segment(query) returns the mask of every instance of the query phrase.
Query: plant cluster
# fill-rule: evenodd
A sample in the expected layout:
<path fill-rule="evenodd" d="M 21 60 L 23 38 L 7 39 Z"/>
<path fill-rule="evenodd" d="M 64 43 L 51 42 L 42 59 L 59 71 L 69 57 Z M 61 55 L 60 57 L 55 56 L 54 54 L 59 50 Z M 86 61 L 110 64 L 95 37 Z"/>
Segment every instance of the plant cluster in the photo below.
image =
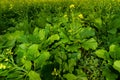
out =
<path fill-rule="evenodd" d="M 3 80 L 13 80 L 11 79 L 18 80 L 119 80 L 120 74 L 120 32 L 119 34 L 120 28 L 120 15 L 119 17 L 120 9 L 120 5 L 119 1 L 107 0 L 106 1 L 102 0 L 97 0 L 99 1 L 94 0 L 88 1 L 90 0 L 72 1 L 61 1 L 55 2 L 50 1 L 49 3 L 41 1 L 41 2 L 34 1 L 33 3 L 29 1 L 15 1 L 7 2 L 7 0 L 5 2 L 1 1 L 0 16 L 0 31 L 1 29 L 0 36 L 0 79 Z"/>

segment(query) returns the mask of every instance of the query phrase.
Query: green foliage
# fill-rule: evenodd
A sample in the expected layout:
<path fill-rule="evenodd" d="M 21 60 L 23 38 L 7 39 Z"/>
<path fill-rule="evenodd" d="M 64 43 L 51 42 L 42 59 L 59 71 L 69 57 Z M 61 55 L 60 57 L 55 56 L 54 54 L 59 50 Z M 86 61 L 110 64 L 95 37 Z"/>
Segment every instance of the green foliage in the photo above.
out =
<path fill-rule="evenodd" d="M 61 80 L 118 80 L 120 76 L 120 41 L 120 32 L 119 34 L 120 28 L 120 19 L 119 15 L 120 11 L 120 5 L 119 0 L 97 0 L 99 1 L 93 0 L 86 0 L 66 1 L 68 0 L 62 1 L 54 1 L 42 2 L 42 0 L 26 1 L 9 1 L 5 0 L 5 1 L 1 0 L 0 5 L 2 5 L 0 8 L 0 48 L 0 79 L 3 80 Z"/>
<path fill-rule="evenodd" d="M 37 73 L 33 71 L 31 71 L 28 73 L 29 79 L 30 80 L 35 80 L 33 79 L 37 80 L 41 80 L 40 75 Z"/>
<path fill-rule="evenodd" d="M 116 70 L 120 72 L 120 61 L 118 60 L 116 60 L 113 65 L 113 66 Z"/>
<path fill-rule="evenodd" d="M 83 48 L 87 50 L 91 49 L 95 50 L 96 49 L 98 45 L 95 39 L 93 38 L 92 38 L 88 40 L 83 42 L 82 45 Z"/>

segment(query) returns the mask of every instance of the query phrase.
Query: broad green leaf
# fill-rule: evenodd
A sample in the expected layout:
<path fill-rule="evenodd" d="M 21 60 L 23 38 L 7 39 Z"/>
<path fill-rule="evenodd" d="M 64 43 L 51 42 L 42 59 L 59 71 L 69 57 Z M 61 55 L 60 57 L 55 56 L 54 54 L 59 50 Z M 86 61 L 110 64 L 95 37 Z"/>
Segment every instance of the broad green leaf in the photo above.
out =
<path fill-rule="evenodd" d="M 37 36 L 39 32 L 39 28 L 37 27 L 36 26 L 33 32 L 33 35 L 36 36 Z"/>
<path fill-rule="evenodd" d="M 31 61 L 27 61 L 27 59 L 24 64 L 26 70 L 29 70 L 27 71 L 31 70 L 32 65 Z"/>
<path fill-rule="evenodd" d="M 18 70 L 15 71 L 11 73 L 8 73 L 7 78 L 8 79 L 15 79 L 19 77 L 23 78 L 22 77 L 24 76 L 24 72 L 20 71 L 16 71 Z"/>
<path fill-rule="evenodd" d="M 117 30 L 117 28 L 114 28 L 110 30 L 109 29 L 108 33 L 115 34 L 116 34 Z"/>
<path fill-rule="evenodd" d="M 60 38 L 62 38 L 62 43 L 70 42 L 69 41 L 68 37 L 61 29 L 60 31 Z"/>
<path fill-rule="evenodd" d="M 120 72 L 120 60 L 116 60 L 113 65 L 113 68 Z"/>
<path fill-rule="evenodd" d="M 63 77 L 67 79 L 65 80 L 76 80 L 78 78 L 73 74 L 67 73 L 69 74 L 64 74 Z"/>
<path fill-rule="evenodd" d="M 35 60 L 40 54 L 39 55 L 38 45 L 36 44 L 32 44 L 28 49 L 26 55 L 27 59 L 30 60 Z"/>
<path fill-rule="evenodd" d="M 83 42 L 82 45 L 83 48 L 87 50 L 91 49 L 95 50 L 97 48 L 98 44 L 94 38 L 92 38 L 88 40 Z"/>
<path fill-rule="evenodd" d="M 102 28 L 102 19 L 100 18 L 96 18 L 94 22 L 95 22 L 95 24 L 98 29 Z"/>
<path fill-rule="evenodd" d="M 68 68 L 70 73 L 72 73 L 74 70 L 74 66 L 76 66 L 76 60 L 74 59 L 69 59 L 68 62 Z"/>
<path fill-rule="evenodd" d="M 70 45 L 66 45 L 66 50 L 70 52 L 77 52 L 78 50 L 78 48 L 79 50 L 81 46 L 78 44 L 74 44 Z"/>
<path fill-rule="evenodd" d="M 107 67 L 104 69 L 103 69 L 102 73 L 103 71 L 103 77 L 104 75 L 106 79 L 104 80 L 116 80 L 118 78 L 118 74 L 115 73 L 109 69 L 105 69 L 107 68 L 109 67 Z"/>
<path fill-rule="evenodd" d="M 59 40 L 60 38 L 58 34 L 53 34 L 55 35 L 52 35 L 49 37 L 44 45 L 47 46 L 51 44 L 56 40 Z"/>
<path fill-rule="evenodd" d="M 88 76 L 84 73 L 86 72 L 83 72 L 83 70 L 79 68 L 77 69 L 76 70 L 77 76 L 77 80 L 88 80 L 87 77 Z"/>
<path fill-rule="evenodd" d="M 120 49 L 118 48 L 120 47 L 114 44 L 112 44 L 111 46 L 110 44 L 109 51 L 112 52 L 116 52 L 116 50 Z"/>
<path fill-rule="evenodd" d="M 120 27 L 120 16 L 118 15 L 114 17 L 111 22 L 110 25 L 111 28 L 116 28 Z"/>
<path fill-rule="evenodd" d="M 50 53 L 46 51 L 42 51 L 39 57 L 34 61 L 35 65 L 35 67 L 42 67 L 46 60 L 48 60 L 50 56 Z"/>
<path fill-rule="evenodd" d="M 59 40 L 60 38 L 58 34 L 55 34 L 51 36 L 47 39 L 51 42 L 53 42 L 55 40 Z"/>
<path fill-rule="evenodd" d="M 45 37 L 45 31 L 46 30 L 42 29 L 40 30 L 38 35 L 39 35 L 40 40 L 43 40 Z"/>
<path fill-rule="evenodd" d="M 77 52 L 79 53 L 74 53 L 70 54 L 70 58 L 72 58 L 76 60 L 79 60 L 81 57 L 81 52 Z"/>
<path fill-rule="evenodd" d="M 103 49 L 100 49 L 96 51 L 95 54 L 99 57 L 105 59 L 106 58 L 105 53 L 106 55 L 107 51 Z"/>
<path fill-rule="evenodd" d="M 111 46 L 110 44 L 109 50 L 110 56 L 115 59 L 120 59 L 120 53 L 119 55 L 120 51 L 120 47 L 118 45 L 112 44 Z"/>
<path fill-rule="evenodd" d="M 28 48 L 30 44 L 28 43 L 22 43 L 24 44 L 20 44 L 19 47 L 20 49 L 24 49 L 25 50 Z"/>
<path fill-rule="evenodd" d="M 19 38 L 24 35 L 24 32 L 22 31 L 16 31 L 13 33 L 9 33 L 5 35 L 8 40 L 15 40 Z"/>
<path fill-rule="evenodd" d="M 25 55 L 28 48 L 30 44 L 24 43 L 25 44 L 20 44 L 16 50 L 15 54 L 17 54 L 17 57 L 20 58 L 21 58 Z"/>
<path fill-rule="evenodd" d="M 90 28 L 92 27 L 89 27 L 85 28 L 81 28 L 80 32 L 80 36 L 83 40 L 83 38 L 87 38 L 95 35 L 95 33 L 94 29 Z"/>
<path fill-rule="evenodd" d="M 16 40 L 14 39 L 12 40 L 8 40 L 8 42 L 3 46 L 10 47 L 14 47 L 15 45 Z"/>
<path fill-rule="evenodd" d="M 29 78 L 29 80 L 41 80 L 40 75 L 41 74 L 39 74 L 34 71 L 30 71 L 28 74 Z"/>

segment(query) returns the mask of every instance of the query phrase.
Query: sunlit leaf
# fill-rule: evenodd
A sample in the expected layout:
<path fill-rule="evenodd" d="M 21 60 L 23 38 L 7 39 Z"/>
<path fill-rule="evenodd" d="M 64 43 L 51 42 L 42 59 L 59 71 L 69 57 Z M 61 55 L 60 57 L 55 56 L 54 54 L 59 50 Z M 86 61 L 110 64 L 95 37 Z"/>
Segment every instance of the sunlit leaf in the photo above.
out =
<path fill-rule="evenodd" d="M 39 55 L 38 45 L 36 44 L 34 44 L 30 46 L 27 51 L 26 56 L 28 60 L 33 60 L 37 58 L 40 54 Z"/>
<path fill-rule="evenodd" d="M 91 49 L 95 50 L 97 48 L 98 44 L 94 38 L 92 38 L 88 40 L 83 42 L 82 45 L 83 48 L 87 50 Z"/>
<path fill-rule="evenodd" d="M 67 73 L 69 74 L 64 74 L 63 77 L 67 79 L 65 80 L 76 80 L 78 78 L 73 74 Z"/>
<path fill-rule="evenodd" d="M 113 68 L 120 72 L 120 60 L 116 60 L 113 65 Z"/>
<path fill-rule="evenodd" d="M 50 53 L 46 51 L 42 51 L 39 57 L 34 61 L 35 63 L 35 67 L 42 67 L 46 60 L 48 60 L 50 56 Z"/>
<path fill-rule="evenodd" d="M 105 59 L 106 58 L 105 53 L 106 55 L 107 51 L 103 49 L 100 49 L 96 51 L 95 54 L 99 57 Z"/>
<path fill-rule="evenodd" d="M 28 74 L 29 78 L 29 80 L 41 80 L 40 75 L 34 71 L 30 71 Z"/>

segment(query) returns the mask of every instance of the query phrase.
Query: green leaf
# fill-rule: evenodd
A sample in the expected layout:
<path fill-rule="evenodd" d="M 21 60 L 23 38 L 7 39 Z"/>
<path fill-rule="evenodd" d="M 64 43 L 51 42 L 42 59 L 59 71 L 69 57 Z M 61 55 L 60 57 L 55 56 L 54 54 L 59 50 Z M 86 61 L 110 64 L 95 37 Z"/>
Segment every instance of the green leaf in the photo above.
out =
<path fill-rule="evenodd" d="M 79 53 L 73 53 L 71 54 L 71 58 L 75 58 L 73 59 L 78 60 L 81 58 L 81 52 L 77 52 Z"/>
<path fill-rule="evenodd" d="M 120 72 L 120 60 L 116 60 L 113 65 L 113 68 Z"/>
<path fill-rule="evenodd" d="M 8 42 L 3 46 L 10 47 L 14 47 L 15 45 L 16 40 L 14 39 L 12 40 L 8 40 Z"/>
<path fill-rule="evenodd" d="M 108 33 L 115 34 L 116 34 L 117 30 L 117 28 L 112 28 L 114 29 L 110 29 L 108 32 Z"/>
<path fill-rule="evenodd" d="M 45 37 L 45 30 L 43 29 L 42 28 L 39 32 L 39 36 L 40 40 L 43 40 Z"/>
<path fill-rule="evenodd" d="M 73 74 L 67 73 L 69 74 L 65 74 L 62 76 L 68 80 L 76 80 L 78 78 Z"/>
<path fill-rule="evenodd" d="M 111 22 L 110 25 L 111 28 L 119 28 L 120 26 L 120 16 L 118 15 L 114 17 L 113 18 Z"/>
<path fill-rule="evenodd" d="M 117 49 L 117 52 L 119 48 L 120 47 L 114 44 L 112 44 L 111 46 L 110 44 L 109 51 L 112 52 L 116 52 Z"/>
<path fill-rule="evenodd" d="M 59 40 L 60 38 L 58 34 L 53 34 L 55 35 L 52 35 L 47 39 L 45 45 L 44 43 L 44 47 L 45 47 L 51 44 L 56 40 Z"/>
<path fill-rule="evenodd" d="M 84 71 L 80 68 L 76 69 L 77 76 L 77 80 L 88 80 L 87 77 L 88 76 L 84 73 L 86 72 L 82 72 Z"/>
<path fill-rule="evenodd" d="M 118 74 L 115 73 L 108 68 L 108 67 L 107 65 L 105 69 L 103 69 L 103 77 L 104 75 L 106 79 L 104 80 L 116 80 L 118 78 Z"/>
<path fill-rule="evenodd" d="M 37 36 L 39 32 L 39 28 L 37 27 L 36 26 L 33 32 L 33 35 L 36 36 Z"/>
<path fill-rule="evenodd" d="M 40 75 L 34 71 L 30 71 L 28 74 L 29 78 L 29 80 L 41 80 Z"/>
<path fill-rule="evenodd" d="M 26 55 L 27 59 L 30 60 L 35 60 L 40 54 L 38 49 L 38 45 L 36 44 L 32 44 L 28 49 Z"/>
<path fill-rule="evenodd" d="M 20 38 L 20 37 L 24 35 L 24 32 L 22 31 L 15 31 L 14 33 L 10 33 L 6 34 L 7 39 L 10 40 L 15 40 Z"/>
<path fill-rule="evenodd" d="M 77 52 L 78 50 L 79 48 L 80 50 L 80 45 L 74 44 L 72 45 L 66 45 L 66 50 L 70 52 Z"/>
<path fill-rule="evenodd" d="M 74 59 L 69 59 L 68 62 L 68 68 L 70 73 L 72 73 L 74 70 L 74 66 L 76 66 L 76 60 Z"/>
<path fill-rule="evenodd" d="M 11 73 L 10 72 L 7 76 L 7 79 L 15 79 L 19 77 L 20 78 L 21 76 L 21 79 L 24 75 L 24 72 L 20 71 L 15 71 Z"/>
<path fill-rule="evenodd" d="M 118 45 L 112 44 L 111 46 L 110 44 L 109 50 L 110 56 L 115 59 L 120 59 L 120 53 L 119 55 L 120 51 L 120 47 Z"/>
<path fill-rule="evenodd" d="M 29 70 L 27 71 L 31 70 L 32 65 L 31 61 L 27 61 L 27 59 L 24 64 L 26 70 Z"/>
<path fill-rule="evenodd" d="M 102 28 L 102 19 L 100 18 L 96 18 L 94 22 L 95 22 L 95 24 L 98 29 Z"/>
<path fill-rule="evenodd" d="M 48 60 L 50 56 L 50 53 L 46 51 L 42 51 L 39 57 L 34 61 L 35 65 L 36 68 L 41 67 L 42 67 L 46 60 Z"/>
<path fill-rule="evenodd" d="M 88 27 L 86 28 L 81 28 L 80 32 L 80 36 L 82 39 L 90 37 L 95 35 L 95 33 L 94 29 L 90 28 L 92 27 Z"/>
<path fill-rule="evenodd" d="M 83 48 L 87 50 L 91 49 L 95 50 L 96 49 L 98 45 L 95 39 L 93 38 L 92 38 L 88 40 L 83 42 L 82 45 Z"/>
<path fill-rule="evenodd" d="M 104 58 L 106 58 L 105 53 L 106 55 L 107 51 L 103 49 L 100 49 L 96 51 L 95 54 L 100 58 L 106 59 Z"/>

